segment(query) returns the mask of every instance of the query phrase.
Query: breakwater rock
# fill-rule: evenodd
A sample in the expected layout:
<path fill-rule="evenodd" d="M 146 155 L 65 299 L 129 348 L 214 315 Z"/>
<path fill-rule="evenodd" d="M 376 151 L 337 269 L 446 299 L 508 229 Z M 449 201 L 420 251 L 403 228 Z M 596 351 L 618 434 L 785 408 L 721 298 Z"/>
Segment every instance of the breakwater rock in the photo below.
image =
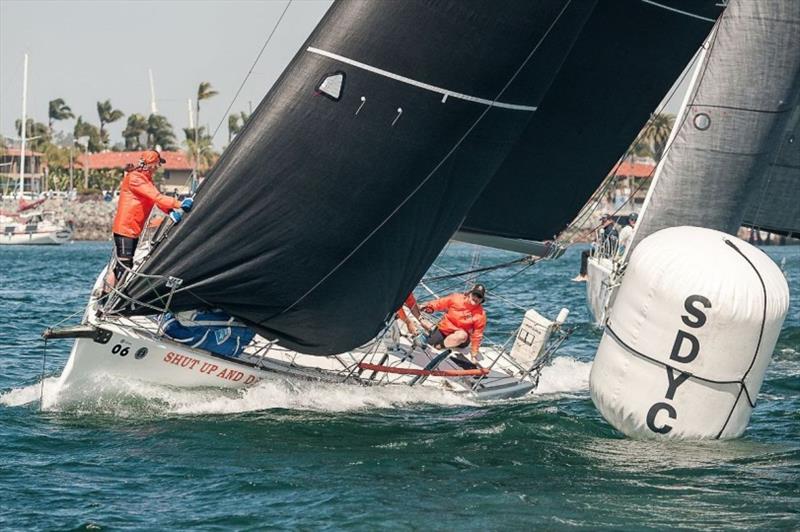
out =
<path fill-rule="evenodd" d="M 112 201 L 104 201 L 100 199 L 80 199 L 69 201 L 65 199 L 49 199 L 34 209 L 40 212 L 54 212 L 55 218 L 71 222 L 74 229 L 73 240 L 85 240 L 106 241 L 111 239 L 113 221 L 116 211 L 117 203 L 116 198 Z M 4 200 L 0 206 L 1 211 L 16 211 L 18 207 L 17 202 L 12 200 Z"/>

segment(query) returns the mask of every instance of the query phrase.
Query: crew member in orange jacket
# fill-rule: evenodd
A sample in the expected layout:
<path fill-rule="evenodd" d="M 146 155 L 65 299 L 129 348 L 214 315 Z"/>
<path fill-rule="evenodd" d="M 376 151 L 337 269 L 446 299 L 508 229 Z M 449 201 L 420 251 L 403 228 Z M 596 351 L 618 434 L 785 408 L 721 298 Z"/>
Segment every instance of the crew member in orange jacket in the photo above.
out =
<path fill-rule="evenodd" d="M 429 332 L 429 325 L 426 325 L 425 321 L 421 319 L 421 314 L 420 309 L 413 293 L 411 293 L 404 302 L 404 306 L 408 308 L 412 315 L 418 319 L 420 324 L 426 332 Z M 396 312 L 397 318 L 404 322 L 408 329 L 409 334 L 416 336 L 419 332 L 414 321 L 410 319 L 403 306 L 401 306 Z"/>
<path fill-rule="evenodd" d="M 126 268 L 130 269 L 133 264 L 133 258 L 140 234 L 154 204 L 169 215 L 175 223 L 181 221 L 182 211 L 188 212 L 192 207 L 193 201 L 190 197 L 180 201 L 176 198 L 161 194 L 153 183 L 153 175 L 161 164 L 166 162 L 156 150 L 148 150 L 143 153 L 138 165 L 127 172 L 121 184 L 118 206 L 112 229 L 117 259 L 112 276 L 107 277 L 108 290 L 114 286 L 124 273 Z"/>
<path fill-rule="evenodd" d="M 471 346 L 471 356 L 474 362 L 478 360 L 479 350 L 486 324 L 486 315 L 482 306 L 485 296 L 485 287 L 477 283 L 468 293 L 456 293 L 424 304 L 422 310 L 428 313 L 432 313 L 436 311 L 448 311 L 429 338 L 429 342 L 438 348 L 445 347 L 450 348 Z"/>

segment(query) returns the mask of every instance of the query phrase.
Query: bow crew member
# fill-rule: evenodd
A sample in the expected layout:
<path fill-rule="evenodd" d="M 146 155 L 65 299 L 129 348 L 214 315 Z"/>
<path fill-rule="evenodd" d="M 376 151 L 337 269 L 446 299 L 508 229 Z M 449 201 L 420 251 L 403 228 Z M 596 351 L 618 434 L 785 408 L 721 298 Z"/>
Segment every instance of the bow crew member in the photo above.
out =
<path fill-rule="evenodd" d="M 117 259 L 113 270 L 106 280 L 106 290 L 110 290 L 122 277 L 126 270 L 132 268 L 134 255 L 140 235 L 152 208 L 155 204 L 163 211 L 168 213 L 173 222 L 177 223 L 181 220 L 183 212 L 188 212 L 194 203 L 191 197 L 180 201 L 176 198 L 160 193 L 153 182 L 153 176 L 161 164 L 166 162 L 157 150 L 149 150 L 142 153 L 138 166 L 133 167 L 129 166 L 121 184 L 118 206 L 112 229 Z"/>

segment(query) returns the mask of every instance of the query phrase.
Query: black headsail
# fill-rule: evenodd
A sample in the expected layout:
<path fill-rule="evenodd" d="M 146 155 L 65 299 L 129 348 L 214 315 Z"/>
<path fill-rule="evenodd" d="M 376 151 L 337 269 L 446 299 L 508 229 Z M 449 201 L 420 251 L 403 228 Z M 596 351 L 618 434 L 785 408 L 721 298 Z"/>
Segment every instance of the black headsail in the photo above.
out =
<path fill-rule="evenodd" d="M 462 232 L 513 239 L 540 241 L 552 239 L 572 221 L 586 201 L 628 146 L 697 50 L 722 11 L 718 1 L 644 0 L 599 2 L 533 119 L 461 227 Z M 499 240 L 497 247 L 514 248 Z M 483 238 L 482 242 L 491 245 L 491 238 Z"/>
<path fill-rule="evenodd" d="M 305 353 L 330 354 L 353 348 L 373 337 L 418 281 L 463 220 L 466 212 L 520 141 L 595 8 L 595 2 L 555 0 L 508 2 L 499 10 L 493 2 L 445 0 L 432 2 L 341 2 L 334 5 L 254 113 L 247 126 L 221 158 L 196 197 L 194 209 L 146 263 L 142 273 L 179 277 L 184 283 L 171 302 L 174 309 L 219 306 L 250 324 L 264 335 Z M 167 292 L 163 283 L 134 279 L 127 291 L 133 298 L 148 301 Z"/>

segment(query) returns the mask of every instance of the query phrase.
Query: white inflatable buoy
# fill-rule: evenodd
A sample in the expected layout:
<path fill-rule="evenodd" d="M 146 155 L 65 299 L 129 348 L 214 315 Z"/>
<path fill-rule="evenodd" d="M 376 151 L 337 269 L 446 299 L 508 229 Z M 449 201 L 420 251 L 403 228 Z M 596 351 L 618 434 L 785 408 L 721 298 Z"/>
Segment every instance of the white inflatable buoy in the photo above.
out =
<path fill-rule="evenodd" d="M 633 252 L 605 329 L 590 375 L 590 388 L 593 402 L 608 422 L 628 436 L 650 438 L 732 438 L 740 436 L 746 428 L 788 308 L 789 294 L 787 282 L 777 265 L 759 249 L 725 233 L 697 227 L 677 227 L 662 230 L 643 240 Z"/>

